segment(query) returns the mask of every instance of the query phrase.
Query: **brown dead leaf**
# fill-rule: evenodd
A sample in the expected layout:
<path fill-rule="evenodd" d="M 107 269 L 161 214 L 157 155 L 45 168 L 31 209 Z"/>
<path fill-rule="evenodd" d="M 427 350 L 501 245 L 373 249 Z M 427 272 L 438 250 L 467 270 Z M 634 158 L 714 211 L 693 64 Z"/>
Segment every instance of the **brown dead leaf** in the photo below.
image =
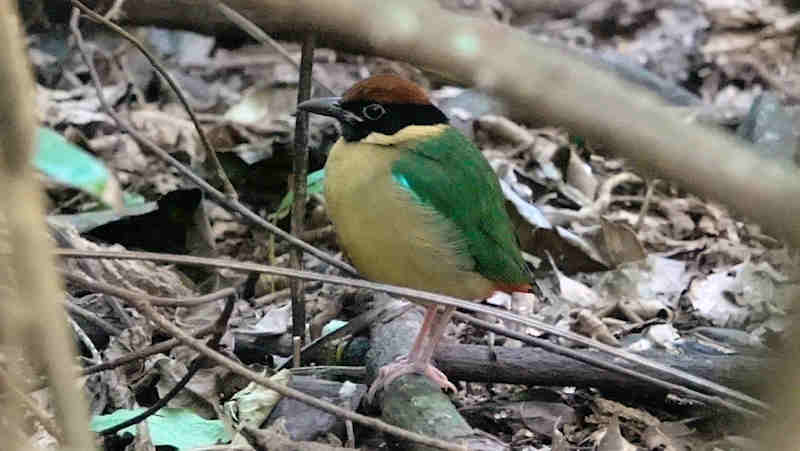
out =
<path fill-rule="evenodd" d="M 663 422 L 661 424 L 647 427 L 642 434 L 642 442 L 646 445 L 648 449 L 657 449 L 665 451 L 682 451 L 695 448 L 688 442 L 687 438 L 695 432 L 682 422 Z"/>
<path fill-rule="evenodd" d="M 174 398 L 169 401 L 168 406 L 177 408 L 181 407 L 190 409 L 195 413 L 207 419 L 216 418 L 217 407 L 223 394 L 218 390 L 222 386 L 221 382 L 228 370 L 220 366 L 200 369 L 183 389 Z M 194 355 L 193 351 L 182 356 L 183 350 L 179 347 L 173 350 L 173 355 L 180 355 L 176 359 L 160 354 L 148 359 L 148 364 L 160 376 L 156 385 L 160 398 L 167 394 L 188 371 L 187 366 Z"/>
<path fill-rule="evenodd" d="M 643 320 L 647 320 L 655 318 L 660 318 L 669 321 L 673 320 L 674 314 L 673 310 L 658 299 L 638 299 L 624 300 L 620 302 L 620 307 L 625 309 L 633 313 Z"/>
<path fill-rule="evenodd" d="M 569 451 L 568 443 L 562 432 L 558 429 L 559 425 L 559 422 L 555 422 L 553 425 L 553 429 L 551 435 L 552 439 L 551 446 L 551 451 Z"/>
<path fill-rule="evenodd" d="M 646 411 L 627 406 L 621 403 L 600 397 L 594 398 L 594 408 L 596 412 L 604 417 L 612 416 L 615 418 L 621 418 L 639 423 L 645 426 L 654 426 L 660 424 L 660 420 L 647 412 Z"/>
<path fill-rule="evenodd" d="M 189 157 L 190 165 L 194 168 L 200 168 L 206 160 L 206 151 L 200 144 L 198 135 L 193 123 L 187 118 L 182 107 L 176 104 L 168 104 L 159 109 L 149 105 L 145 108 L 129 112 L 129 117 L 132 124 L 143 134 L 155 142 L 171 149 L 173 153 L 178 151 L 185 152 Z"/>
<path fill-rule="evenodd" d="M 606 427 L 605 433 L 597 444 L 596 451 L 635 451 L 638 449 L 623 437 L 620 430 L 619 421 L 617 418 L 613 418 L 611 422 Z"/>
<path fill-rule="evenodd" d="M 635 232 L 628 226 L 624 224 L 611 222 L 601 218 L 601 235 L 602 241 L 598 247 L 599 250 L 609 264 L 614 267 L 624 263 L 632 262 L 644 259 L 646 255 L 644 248 L 637 237 Z"/>
<path fill-rule="evenodd" d="M 574 409 L 562 403 L 556 403 L 536 401 L 525 401 L 518 404 L 520 418 L 527 428 L 541 435 L 550 436 L 555 429 L 561 424 L 570 424 L 577 421 L 577 417 Z M 507 407 L 514 407 L 512 405 Z"/>
<path fill-rule="evenodd" d="M 102 373 L 104 381 L 107 385 L 111 405 L 117 408 L 132 408 L 137 405 L 131 387 L 145 375 L 146 370 L 142 361 L 134 361 Z M 134 327 L 125 329 L 119 337 L 112 337 L 108 346 L 103 353 L 104 359 L 110 361 L 140 350 L 152 344 L 152 338 L 153 328 L 147 321 L 141 321 Z"/>
<path fill-rule="evenodd" d="M 315 308 L 319 311 L 313 316 L 309 326 L 309 332 L 312 340 L 314 340 L 321 336 L 324 326 L 333 319 L 337 317 L 341 313 L 343 306 L 343 301 L 341 297 L 337 296 L 316 296 Z"/>
<path fill-rule="evenodd" d="M 610 331 L 607 325 L 602 321 L 588 309 L 581 309 L 570 313 L 571 323 L 571 329 L 576 332 L 611 346 L 620 346 L 619 342 Z"/>

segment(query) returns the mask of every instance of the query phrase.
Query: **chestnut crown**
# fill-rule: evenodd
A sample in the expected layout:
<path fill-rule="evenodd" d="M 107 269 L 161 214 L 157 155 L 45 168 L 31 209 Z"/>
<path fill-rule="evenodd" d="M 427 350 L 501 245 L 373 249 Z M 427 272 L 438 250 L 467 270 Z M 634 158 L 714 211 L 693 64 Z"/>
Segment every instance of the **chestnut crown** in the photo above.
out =
<path fill-rule="evenodd" d="M 298 104 L 299 109 L 336 118 L 342 126 L 342 135 L 346 141 L 358 141 L 373 133 L 392 135 L 410 125 L 427 125 L 446 124 L 449 120 L 440 110 L 433 105 L 424 89 L 410 81 L 395 75 L 382 74 L 373 76 L 358 82 L 350 88 L 340 97 L 314 99 Z"/>

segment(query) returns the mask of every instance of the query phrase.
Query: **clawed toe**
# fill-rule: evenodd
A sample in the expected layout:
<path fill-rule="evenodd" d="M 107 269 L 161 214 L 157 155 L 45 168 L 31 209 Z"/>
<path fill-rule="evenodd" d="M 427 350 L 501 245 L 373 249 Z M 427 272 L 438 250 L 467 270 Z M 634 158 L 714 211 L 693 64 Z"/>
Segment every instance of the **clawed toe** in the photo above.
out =
<path fill-rule="evenodd" d="M 406 358 L 403 357 L 398 359 L 394 362 L 383 367 L 379 371 L 378 375 L 371 385 L 367 394 L 367 401 L 371 404 L 376 393 L 381 389 L 391 384 L 394 380 L 402 375 L 416 373 L 426 376 L 446 391 L 457 392 L 457 389 L 439 369 L 429 364 L 421 370 Z"/>

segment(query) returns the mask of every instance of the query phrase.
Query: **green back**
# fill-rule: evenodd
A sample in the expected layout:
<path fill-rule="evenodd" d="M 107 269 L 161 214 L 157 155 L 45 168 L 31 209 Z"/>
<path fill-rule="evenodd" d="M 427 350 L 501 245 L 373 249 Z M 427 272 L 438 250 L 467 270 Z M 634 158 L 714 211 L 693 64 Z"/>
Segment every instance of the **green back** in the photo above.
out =
<path fill-rule="evenodd" d="M 453 127 L 447 127 L 442 134 L 435 138 L 422 140 L 413 144 L 407 156 L 396 161 L 392 167 L 393 178 L 400 185 L 409 190 L 417 201 L 432 207 L 455 224 L 462 234 L 468 251 L 476 262 L 475 270 L 490 280 L 512 285 L 530 283 L 531 278 L 521 254 L 511 221 L 505 208 L 503 194 L 495 174 L 483 155 L 469 140 Z"/>

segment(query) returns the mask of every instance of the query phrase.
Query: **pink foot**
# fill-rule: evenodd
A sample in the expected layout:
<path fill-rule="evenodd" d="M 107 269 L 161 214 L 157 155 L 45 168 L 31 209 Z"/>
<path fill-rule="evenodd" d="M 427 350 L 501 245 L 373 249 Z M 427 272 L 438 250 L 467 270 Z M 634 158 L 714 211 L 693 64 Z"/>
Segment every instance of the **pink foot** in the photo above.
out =
<path fill-rule="evenodd" d="M 379 374 L 373 382 L 367 394 L 367 400 L 370 404 L 378 390 L 387 386 L 398 377 L 406 374 L 410 374 L 414 373 L 426 376 L 446 391 L 450 391 L 457 392 L 457 389 L 439 369 L 429 363 L 423 368 L 419 368 L 413 362 L 409 362 L 407 357 L 401 357 L 394 362 L 384 366 L 379 370 Z"/>

